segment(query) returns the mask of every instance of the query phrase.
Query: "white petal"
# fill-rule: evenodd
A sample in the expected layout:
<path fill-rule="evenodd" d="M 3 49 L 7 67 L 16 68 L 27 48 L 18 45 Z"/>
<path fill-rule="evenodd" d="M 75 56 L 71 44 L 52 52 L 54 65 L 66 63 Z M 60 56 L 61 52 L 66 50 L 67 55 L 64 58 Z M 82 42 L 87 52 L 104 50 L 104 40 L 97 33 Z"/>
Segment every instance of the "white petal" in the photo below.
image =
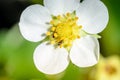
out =
<path fill-rule="evenodd" d="M 67 12 L 71 12 L 77 9 L 79 5 L 80 0 L 44 0 L 44 4 L 46 8 L 47 7 L 52 13 L 54 15 L 62 14 Z"/>
<path fill-rule="evenodd" d="M 83 27 L 83 28 L 86 32 L 91 33 L 93 34 L 98 33 L 104 30 L 108 22 L 109 18 L 108 11 L 105 5 L 99 0 L 84 0 L 81 4 L 77 11 L 76 12 L 76 13 L 79 18 L 79 22 L 78 23 L 84 26 Z"/>
<path fill-rule="evenodd" d="M 37 68 L 37 69 L 46 74 L 56 74 L 61 72 L 65 70 L 67 67 L 69 63 L 68 57 L 68 53 L 67 50 L 66 50 L 63 48 L 55 48 L 54 46 L 46 44 L 47 43 L 42 43 L 44 44 L 39 45 L 36 49 L 34 53 L 34 62 Z"/>
<path fill-rule="evenodd" d="M 80 67 L 86 67 L 91 66 L 97 63 L 97 62 L 99 58 L 99 52 L 100 54 L 99 49 L 99 44 L 97 39 L 93 37 L 89 36 L 85 36 L 87 37 L 83 37 L 77 40 L 73 43 L 73 47 L 71 49 L 70 54 L 70 58 L 72 62 L 76 65 Z"/>
<path fill-rule="evenodd" d="M 22 24 L 24 23 L 19 23 L 20 29 L 20 31 L 22 35 L 25 39 L 30 41 L 37 42 L 45 38 L 45 35 L 44 35 L 47 31 L 47 29 L 48 27 L 44 25 L 40 25 L 34 24 L 27 22 L 29 23 L 25 22 L 27 23 Z"/>
<path fill-rule="evenodd" d="M 27 21 L 38 24 L 44 24 L 50 21 L 51 19 L 51 15 L 48 10 L 48 9 L 40 5 L 36 4 L 37 5 L 32 5 L 26 8 L 23 12 L 21 16 L 20 21 L 25 21 L 23 22 Z"/>
<path fill-rule="evenodd" d="M 23 37 L 30 41 L 32 41 L 36 42 L 41 40 L 45 37 L 41 36 L 41 35 L 45 33 L 46 33 L 46 32 L 48 28 L 49 27 L 45 24 L 50 21 L 51 18 L 48 10 L 44 7 L 40 5 L 33 5 L 31 6 L 30 6 L 24 10 L 21 16 L 19 24 L 21 33 L 22 33 Z"/>

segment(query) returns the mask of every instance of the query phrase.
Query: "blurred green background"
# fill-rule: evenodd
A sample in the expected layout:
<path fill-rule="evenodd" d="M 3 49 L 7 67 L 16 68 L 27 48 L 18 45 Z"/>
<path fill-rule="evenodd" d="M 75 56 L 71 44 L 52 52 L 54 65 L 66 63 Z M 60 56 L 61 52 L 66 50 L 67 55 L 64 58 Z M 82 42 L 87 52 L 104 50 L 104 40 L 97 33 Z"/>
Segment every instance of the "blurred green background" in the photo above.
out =
<path fill-rule="evenodd" d="M 99 63 L 96 65 L 92 67 L 86 68 L 79 68 L 72 64 L 69 65 L 69 66 L 64 72 L 57 75 L 45 75 L 38 71 L 34 65 L 33 60 L 33 52 L 36 47 L 39 43 L 33 43 L 25 40 L 21 35 L 18 28 L 18 24 L 17 24 L 19 20 L 21 12 L 28 6 L 32 4 L 43 4 L 43 1 L 41 0 L 1 0 L 0 3 L 0 80 L 120 80 L 120 35 L 120 1 L 118 0 L 102 0 L 107 7 L 109 12 L 109 22 L 107 28 L 101 33 L 99 34 L 103 37 L 100 39 L 99 38 L 101 50 L 101 56 L 100 61 L 104 61 L 101 63 L 105 63 L 105 64 L 101 64 Z M 104 73 L 106 73 L 104 75 L 105 77 L 104 78 L 100 75 Z M 107 68 L 105 66 L 105 70 L 104 71 L 104 67 L 100 67 L 106 65 L 107 64 Z M 108 77 L 113 77 L 111 78 L 106 78 Z M 108 64 L 106 63 L 110 63 L 110 64 Z M 115 63 L 113 64 L 111 64 L 111 63 Z M 100 68 L 101 72 L 99 70 Z M 102 70 L 103 68 L 103 72 Z"/>

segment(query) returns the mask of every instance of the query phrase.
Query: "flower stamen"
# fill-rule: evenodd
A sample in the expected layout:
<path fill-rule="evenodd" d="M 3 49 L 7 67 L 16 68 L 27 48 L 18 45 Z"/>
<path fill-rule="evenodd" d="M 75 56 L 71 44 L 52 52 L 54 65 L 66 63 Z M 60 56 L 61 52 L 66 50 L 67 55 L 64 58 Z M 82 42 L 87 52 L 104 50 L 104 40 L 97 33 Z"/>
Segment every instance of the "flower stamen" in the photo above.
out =
<path fill-rule="evenodd" d="M 71 46 L 72 46 L 72 44 L 75 39 L 79 39 L 80 37 L 80 33 L 79 33 L 82 27 L 82 26 L 77 24 L 78 16 L 77 18 L 75 12 L 71 13 L 67 13 L 64 15 L 53 16 L 52 20 L 50 21 L 51 27 L 49 31 L 47 32 L 47 36 L 49 36 L 50 42 L 52 44 L 54 44 L 60 47 L 60 48 L 65 47 L 63 48 L 67 48 Z"/>

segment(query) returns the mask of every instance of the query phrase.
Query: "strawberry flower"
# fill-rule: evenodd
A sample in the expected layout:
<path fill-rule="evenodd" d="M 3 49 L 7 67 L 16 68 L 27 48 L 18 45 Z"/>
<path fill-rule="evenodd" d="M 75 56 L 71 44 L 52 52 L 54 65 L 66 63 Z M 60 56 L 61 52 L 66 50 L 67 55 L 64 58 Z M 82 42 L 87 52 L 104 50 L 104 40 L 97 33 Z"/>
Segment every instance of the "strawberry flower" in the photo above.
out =
<path fill-rule="evenodd" d="M 28 40 L 33 42 L 37 42 L 41 41 L 42 43 L 35 49 L 33 57 L 35 65 L 39 71 L 40 71 L 46 74 L 56 74 L 61 72 L 65 70 L 71 61 L 74 64 L 79 67 L 86 67 L 94 65 L 98 62 L 100 50 L 99 52 L 99 44 L 97 39 L 98 35 L 97 34 L 104 30 L 108 22 L 108 11 L 105 5 L 99 0 L 85 0 L 80 3 L 80 0 L 44 0 L 44 6 L 36 4 L 37 5 L 32 5 L 26 8 L 23 12 L 20 19 L 19 25 L 20 31 L 23 37 Z"/>

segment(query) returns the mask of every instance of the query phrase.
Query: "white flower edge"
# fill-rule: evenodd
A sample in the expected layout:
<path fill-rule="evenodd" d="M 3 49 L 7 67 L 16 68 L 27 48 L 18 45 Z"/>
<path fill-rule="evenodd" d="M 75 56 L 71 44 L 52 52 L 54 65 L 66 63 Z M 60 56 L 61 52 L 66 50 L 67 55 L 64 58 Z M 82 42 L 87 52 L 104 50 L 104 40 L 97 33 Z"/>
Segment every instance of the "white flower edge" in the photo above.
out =
<path fill-rule="evenodd" d="M 97 39 L 91 36 L 85 36 L 87 37 L 83 37 L 74 41 L 73 45 L 70 51 L 70 58 L 73 64 L 74 64 L 80 67 L 87 67 L 95 65 L 98 61 L 99 59 L 99 53 L 100 55 L 99 47 L 99 43 Z"/>
<path fill-rule="evenodd" d="M 80 3 L 80 0 L 68 0 L 70 1 L 64 0 L 44 0 L 44 6 L 49 9 L 52 14 L 55 15 L 64 14 L 68 12 L 72 12 L 78 8 Z"/>
<path fill-rule="evenodd" d="M 20 19 L 19 25 L 20 31 L 24 38 L 30 41 L 37 42 L 43 39 L 44 39 L 43 33 L 44 34 L 48 31 L 46 30 L 50 27 L 49 26 L 45 24 L 51 20 L 51 18 L 50 14 L 48 10 L 48 9 L 40 5 L 36 4 L 37 5 L 32 5 L 26 8 L 22 13 Z"/>
<path fill-rule="evenodd" d="M 56 48 L 52 45 L 49 45 L 45 43 L 40 44 L 36 49 L 35 49 L 33 57 L 34 63 L 36 65 L 37 69 L 43 73 L 48 74 L 57 74 L 64 71 L 67 67 L 69 63 L 68 54 L 67 50 L 63 48 L 58 48 L 54 49 Z"/>
<path fill-rule="evenodd" d="M 109 16 L 107 7 L 104 5 L 104 3 L 99 0 L 84 0 L 80 5 L 78 9 L 77 8 L 76 13 L 79 18 L 78 24 L 82 25 L 84 30 L 89 33 L 94 34 L 99 33 L 105 29 L 109 20 Z"/>

